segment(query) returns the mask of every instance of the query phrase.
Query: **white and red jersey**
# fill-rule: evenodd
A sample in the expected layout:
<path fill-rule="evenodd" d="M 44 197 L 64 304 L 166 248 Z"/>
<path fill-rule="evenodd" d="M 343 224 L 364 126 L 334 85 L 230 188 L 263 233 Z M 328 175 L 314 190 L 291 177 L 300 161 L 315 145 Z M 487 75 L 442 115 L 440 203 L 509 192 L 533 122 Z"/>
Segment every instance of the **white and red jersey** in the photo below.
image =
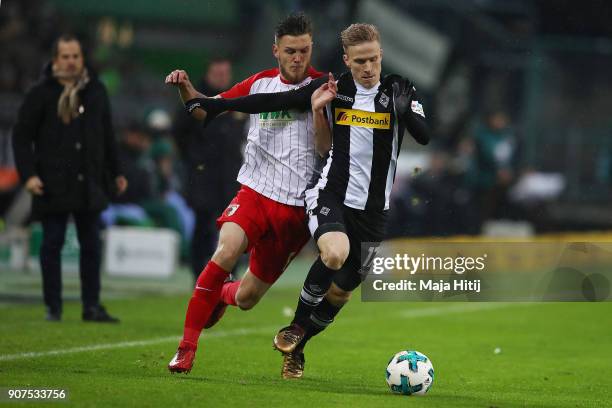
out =
<path fill-rule="evenodd" d="M 310 110 L 303 112 L 291 110 L 285 110 L 277 112 L 269 112 L 251 115 L 244 161 L 237 178 L 238 182 L 277 202 L 295 206 L 304 206 L 304 192 L 315 170 L 317 156 L 314 147 L 314 134 L 312 114 Z M 259 93 L 285 92 L 306 85 L 313 79 L 324 75 L 310 67 L 306 77 L 301 83 L 291 84 L 282 79 L 278 67 L 255 74 L 219 95 L 224 98 L 234 98 Z"/>

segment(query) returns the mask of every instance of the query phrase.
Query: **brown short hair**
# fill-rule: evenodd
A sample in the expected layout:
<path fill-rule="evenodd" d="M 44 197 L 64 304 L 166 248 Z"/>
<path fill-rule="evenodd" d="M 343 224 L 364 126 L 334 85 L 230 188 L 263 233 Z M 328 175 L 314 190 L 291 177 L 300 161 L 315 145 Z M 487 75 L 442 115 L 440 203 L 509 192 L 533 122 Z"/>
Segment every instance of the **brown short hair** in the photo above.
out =
<path fill-rule="evenodd" d="M 345 52 L 348 47 L 371 41 L 376 41 L 380 42 L 380 37 L 378 29 L 373 24 L 359 23 L 351 24 L 351 25 L 341 32 L 341 40 L 343 48 Z"/>
<path fill-rule="evenodd" d="M 282 37 L 286 35 L 297 36 L 307 34 L 312 36 L 313 30 L 312 23 L 309 17 L 303 13 L 301 12 L 291 14 L 279 22 L 275 29 L 275 43 Z"/>
<path fill-rule="evenodd" d="M 55 58 L 58 56 L 59 48 L 59 43 L 62 42 L 69 42 L 76 41 L 81 47 L 81 44 L 79 40 L 75 35 L 71 34 L 63 34 L 55 40 L 52 46 L 52 57 Z"/>

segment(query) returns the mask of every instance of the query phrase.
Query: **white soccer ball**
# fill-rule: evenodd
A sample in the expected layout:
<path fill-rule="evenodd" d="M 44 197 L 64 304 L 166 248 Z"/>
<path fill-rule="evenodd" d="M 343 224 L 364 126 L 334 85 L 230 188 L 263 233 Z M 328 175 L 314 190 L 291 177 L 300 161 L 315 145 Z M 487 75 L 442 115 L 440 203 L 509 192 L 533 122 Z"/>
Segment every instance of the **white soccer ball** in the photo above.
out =
<path fill-rule="evenodd" d="M 432 363 L 427 356 L 417 351 L 401 351 L 394 355 L 389 362 L 386 371 L 386 380 L 392 392 L 407 395 L 423 395 L 428 392 L 432 385 L 434 378 L 434 371 Z"/>

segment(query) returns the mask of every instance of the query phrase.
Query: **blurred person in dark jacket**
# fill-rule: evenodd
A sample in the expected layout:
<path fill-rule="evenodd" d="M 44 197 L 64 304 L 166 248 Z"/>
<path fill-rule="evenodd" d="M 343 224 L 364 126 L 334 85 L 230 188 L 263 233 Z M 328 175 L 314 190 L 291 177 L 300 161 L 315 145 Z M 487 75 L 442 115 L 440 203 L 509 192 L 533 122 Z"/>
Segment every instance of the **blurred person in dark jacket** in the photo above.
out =
<path fill-rule="evenodd" d="M 239 187 L 236 177 L 242 163 L 242 148 L 245 140 L 244 115 L 237 113 L 229 113 L 211 122 L 205 129 L 202 123 L 185 114 L 184 109 L 177 113 L 173 133 L 183 159 L 187 161 L 188 171 L 187 196 L 189 205 L 195 210 L 196 222 L 191 248 L 192 270 L 195 278 L 197 278 L 215 250 L 218 234 L 215 222 L 217 215 L 222 212 Z M 204 78 L 198 89 L 207 96 L 213 96 L 228 89 L 232 84 L 232 66 L 230 60 L 223 58 L 217 58 L 210 61 Z"/>
<path fill-rule="evenodd" d="M 170 228 L 176 231 L 181 237 L 181 259 L 188 259 L 195 223 L 195 218 L 194 211 L 190 208 L 185 199 L 179 192 L 181 184 L 179 179 L 175 170 L 175 149 L 171 141 L 162 136 L 153 144 L 151 156 L 155 164 L 156 172 L 155 180 L 157 196 L 156 202 L 149 203 L 147 210 L 157 220 L 161 221 L 166 228 Z"/>
<path fill-rule="evenodd" d="M 83 320 L 101 322 L 118 322 L 116 318 L 109 315 L 99 301 L 101 248 L 100 235 L 100 212 L 107 206 L 111 193 L 121 194 L 127 189 L 127 182 L 120 172 L 111 120 L 110 106 L 106 90 L 93 71 L 85 63 L 80 41 L 73 36 L 63 35 L 54 43 L 51 62 L 47 66 L 41 79 L 26 95 L 19 112 L 14 131 L 13 145 L 18 172 L 27 190 L 33 194 L 32 214 L 42 222 L 43 240 L 40 252 L 44 299 L 47 309 L 47 320 L 60 321 L 62 312 L 61 281 L 61 250 L 64 244 L 67 223 L 70 215 L 74 217 L 80 249 L 80 271 Z"/>
<path fill-rule="evenodd" d="M 485 120 L 477 125 L 473 135 L 474 143 L 474 164 L 472 170 L 472 181 L 476 195 L 479 199 L 480 227 L 487 220 L 492 219 L 505 218 L 508 211 L 508 190 L 516 180 L 516 173 L 518 161 L 519 143 L 516 133 L 511 124 L 509 115 L 503 109 L 492 109 L 485 114 Z"/>
<path fill-rule="evenodd" d="M 122 165 L 122 172 L 130 187 L 124 194 L 112 198 L 112 202 L 102 213 L 102 220 L 106 226 L 117 225 L 144 226 L 155 226 L 154 222 L 143 207 L 143 203 L 154 198 L 155 166 L 149 155 L 152 144 L 151 136 L 144 127 L 137 122 L 133 122 L 123 129 L 117 151 L 119 161 Z"/>
<path fill-rule="evenodd" d="M 113 203 L 138 203 L 150 199 L 153 195 L 153 180 L 155 173 L 154 164 L 149 155 L 152 144 L 152 139 L 143 126 L 136 123 L 131 123 L 124 131 L 118 149 L 118 156 L 122 165 L 123 172 L 130 185 L 130 189 L 124 194 L 113 199 Z"/>

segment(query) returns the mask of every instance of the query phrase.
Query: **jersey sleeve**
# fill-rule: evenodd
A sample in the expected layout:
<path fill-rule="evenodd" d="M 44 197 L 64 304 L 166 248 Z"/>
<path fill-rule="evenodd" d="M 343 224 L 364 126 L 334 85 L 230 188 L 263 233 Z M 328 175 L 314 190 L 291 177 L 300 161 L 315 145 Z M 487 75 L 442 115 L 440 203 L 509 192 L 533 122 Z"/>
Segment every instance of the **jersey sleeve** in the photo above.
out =
<path fill-rule="evenodd" d="M 425 145 L 429 143 L 430 137 L 430 130 L 425 118 L 424 110 L 415 89 L 415 91 L 410 101 L 410 109 L 403 115 L 402 119 L 405 124 L 407 130 L 414 139 L 420 144 Z"/>
<path fill-rule="evenodd" d="M 235 111 L 253 114 L 257 113 L 275 111 L 286 109 L 307 110 L 311 108 L 311 96 L 318 87 L 327 81 L 327 75 L 311 81 L 308 85 L 289 91 L 273 93 L 259 93 L 233 98 L 227 98 L 222 94 L 223 98 L 197 100 L 201 101 L 201 105 L 205 110 L 217 112 L 224 111 Z"/>
<path fill-rule="evenodd" d="M 250 95 L 250 90 L 252 85 L 256 79 L 257 75 L 252 75 L 252 76 L 236 84 L 228 90 L 219 94 L 223 98 L 235 98 Z"/>

